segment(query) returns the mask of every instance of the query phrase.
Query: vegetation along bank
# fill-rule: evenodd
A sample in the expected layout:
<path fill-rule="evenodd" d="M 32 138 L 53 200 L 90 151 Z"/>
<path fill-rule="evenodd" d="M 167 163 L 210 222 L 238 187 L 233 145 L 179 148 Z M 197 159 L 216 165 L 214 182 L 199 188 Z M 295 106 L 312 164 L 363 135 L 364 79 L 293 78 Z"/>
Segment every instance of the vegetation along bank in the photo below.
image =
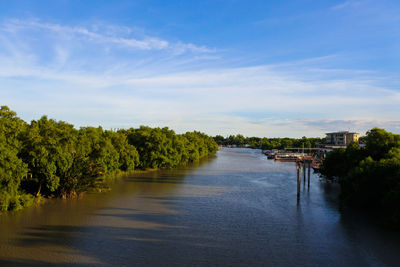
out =
<path fill-rule="evenodd" d="M 268 150 L 273 149 L 298 148 L 304 147 L 305 148 L 311 148 L 315 147 L 319 143 L 323 143 L 325 140 L 325 138 L 309 138 L 305 137 L 299 138 L 291 138 L 285 137 L 285 138 L 249 137 L 245 137 L 240 134 L 235 135 L 231 135 L 225 138 L 220 135 L 215 136 L 214 139 L 218 145 L 243 147 L 245 146 L 256 149 Z"/>
<path fill-rule="evenodd" d="M 34 120 L 29 124 L 17 117 L 16 113 L 12 111 L 6 106 L 2 106 L 0 110 L 0 211 L 16 210 L 29 205 L 42 196 L 47 197 L 72 197 L 97 186 L 102 183 L 104 175 L 141 169 L 173 168 L 183 164 L 191 163 L 216 152 L 218 147 L 213 138 L 197 131 L 178 134 L 167 128 L 153 128 L 142 126 L 137 129 L 132 128 L 114 131 L 105 130 L 101 127 L 85 127 L 78 129 L 66 122 L 49 119 L 45 116 L 38 120 Z"/>
<path fill-rule="evenodd" d="M 341 198 L 346 203 L 372 212 L 378 215 L 382 222 L 391 227 L 400 229 L 400 135 L 391 133 L 379 128 L 375 128 L 367 132 L 365 139 L 365 146 L 361 147 L 356 143 L 352 143 L 346 148 L 338 149 L 334 150 L 328 154 L 321 167 L 321 173 L 328 178 L 338 178 L 341 186 Z"/>

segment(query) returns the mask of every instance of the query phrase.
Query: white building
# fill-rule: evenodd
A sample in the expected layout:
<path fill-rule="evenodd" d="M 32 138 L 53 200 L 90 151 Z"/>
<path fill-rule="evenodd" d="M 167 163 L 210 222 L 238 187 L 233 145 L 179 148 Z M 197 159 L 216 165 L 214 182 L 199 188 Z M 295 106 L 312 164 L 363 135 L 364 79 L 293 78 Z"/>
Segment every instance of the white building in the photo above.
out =
<path fill-rule="evenodd" d="M 326 143 L 327 145 L 340 146 L 346 146 L 350 144 L 352 142 L 358 142 L 359 137 L 359 133 L 344 131 L 340 131 L 342 132 L 338 132 L 326 133 Z"/>

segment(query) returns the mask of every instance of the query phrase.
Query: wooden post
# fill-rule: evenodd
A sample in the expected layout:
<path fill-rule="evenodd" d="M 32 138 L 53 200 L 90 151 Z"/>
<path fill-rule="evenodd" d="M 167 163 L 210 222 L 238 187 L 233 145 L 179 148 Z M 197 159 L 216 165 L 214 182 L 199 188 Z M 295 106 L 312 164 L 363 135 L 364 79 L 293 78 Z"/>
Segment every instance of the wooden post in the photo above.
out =
<path fill-rule="evenodd" d="M 310 186 L 310 174 L 311 164 L 312 160 L 308 160 L 308 189 Z"/>
<path fill-rule="evenodd" d="M 297 202 L 299 202 L 300 196 L 300 192 L 301 176 L 301 166 L 299 162 L 297 164 Z"/>

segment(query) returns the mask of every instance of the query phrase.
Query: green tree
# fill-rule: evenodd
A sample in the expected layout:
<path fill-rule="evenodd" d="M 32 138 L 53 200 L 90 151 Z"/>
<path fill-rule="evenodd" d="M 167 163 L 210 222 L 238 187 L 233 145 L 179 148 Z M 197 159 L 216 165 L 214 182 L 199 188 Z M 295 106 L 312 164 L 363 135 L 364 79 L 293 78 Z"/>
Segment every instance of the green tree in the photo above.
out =
<path fill-rule="evenodd" d="M 220 135 L 216 135 L 214 138 L 215 142 L 219 145 L 225 145 L 225 139 L 224 137 Z"/>
<path fill-rule="evenodd" d="M 26 126 L 24 122 L 17 117 L 15 112 L 11 111 L 7 106 L 2 106 L 0 110 L 0 210 L 18 209 L 21 206 L 19 188 L 21 181 L 27 174 L 27 167 L 18 156 L 19 151 L 21 148 L 20 136 Z"/>
<path fill-rule="evenodd" d="M 105 131 L 100 127 L 85 127 L 78 130 L 71 124 L 61 121 L 56 121 L 45 116 L 38 120 L 33 120 L 29 125 L 18 118 L 14 112 L 4 105 L 0 110 L 0 210 L 18 209 L 32 199 L 25 192 L 35 195 L 71 197 L 86 191 L 103 182 L 103 175 L 123 171 L 131 171 L 138 167 L 145 168 L 173 168 L 181 164 L 197 161 L 201 158 L 217 151 L 218 147 L 214 139 L 200 132 L 192 132 L 181 135 L 177 135 L 174 131 L 167 128 L 152 128 L 143 126 L 138 129 L 133 129 L 114 131 Z"/>
<path fill-rule="evenodd" d="M 391 148 L 400 146 L 400 135 L 396 135 L 388 132 L 383 129 L 378 128 L 374 128 L 367 132 L 366 139 L 366 146 L 368 150 L 368 154 L 375 160 L 380 159 L 384 157 L 386 153 L 388 153 Z"/>
<path fill-rule="evenodd" d="M 116 132 L 108 131 L 107 133 L 111 139 L 111 142 L 114 147 L 119 155 L 119 169 L 122 171 L 130 171 L 134 170 L 137 165 L 138 167 L 139 161 L 139 155 L 135 147 L 129 144 L 128 140 L 127 135 L 122 132 Z"/>
<path fill-rule="evenodd" d="M 389 133 L 382 129 L 375 128 L 367 132 L 365 148 L 361 148 L 358 144 L 354 143 L 350 144 L 346 149 L 335 150 L 329 153 L 323 163 L 321 169 L 321 173 L 327 177 L 338 177 L 341 187 L 341 197 L 346 203 L 373 211 L 381 215 L 382 220 L 394 227 L 400 228 L 400 143 L 399 141 L 400 135 Z"/>
<path fill-rule="evenodd" d="M 73 156 L 74 150 L 74 131 L 73 126 L 62 121 L 57 122 L 44 116 L 39 121 L 32 121 L 27 130 L 24 137 L 24 143 L 22 151 L 20 155 L 24 161 L 28 165 L 33 178 L 37 183 L 37 188 L 36 195 L 38 195 L 44 190 L 45 194 L 50 194 L 58 189 L 60 182 L 60 178 L 64 176 L 71 167 L 74 160 Z"/>

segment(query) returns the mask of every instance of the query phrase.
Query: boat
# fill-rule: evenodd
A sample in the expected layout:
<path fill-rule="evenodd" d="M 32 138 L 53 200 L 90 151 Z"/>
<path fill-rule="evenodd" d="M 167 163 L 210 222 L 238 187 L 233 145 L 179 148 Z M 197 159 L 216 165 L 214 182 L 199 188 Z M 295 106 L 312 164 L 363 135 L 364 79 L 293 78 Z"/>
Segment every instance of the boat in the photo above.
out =
<path fill-rule="evenodd" d="M 277 153 L 277 151 L 275 150 L 271 150 L 273 151 L 264 151 L 263 154 L 265 154 L 267 157 L 267 159 L 275 159 L 275 157 Z"/>
<path fill-rule="evenodd" d="M 313 161 L 311 165 L 312 169 L 313 167 L 314 172 L 318 172 L 320 171 L 320 167 L 321 161 Z"/>
<path fill-rule="evenodd" d="M 275 157 L 276 162 L 277 161 L 290 162 L 296 162 L 303 159 L 302 158 L 306 155 L 303 153 L 277 153 Z"/>
<path fill-rule="evenodd" d="M 295 162 L 299 159 L 296 157 L 275 157 L 276 162 L 277 161 L 286 162 Z"/>

